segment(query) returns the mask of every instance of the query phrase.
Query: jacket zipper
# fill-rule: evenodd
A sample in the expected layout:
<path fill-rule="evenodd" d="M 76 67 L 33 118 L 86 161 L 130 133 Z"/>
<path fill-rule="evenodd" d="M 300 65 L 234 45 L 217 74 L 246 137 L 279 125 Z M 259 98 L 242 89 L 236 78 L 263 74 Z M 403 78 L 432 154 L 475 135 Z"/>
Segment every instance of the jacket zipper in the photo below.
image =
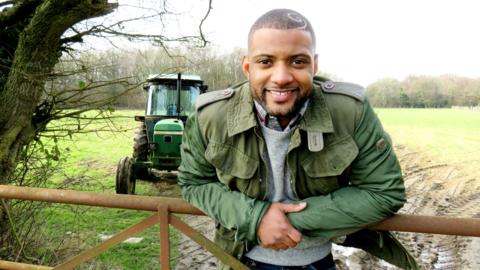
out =
<path fill-rule="evenodd" d="M 290 182 L 289 180 L 293 194 L 296 198 L 297 199 L 299 199 L 296 188 L 296 178 L 294 178 L 294 176 L 292 172 L 292 169 L 290 168 L 289 159 L 291 151 L 295 151 L 298 147 L 294 147 L 296 148 L 293 148 L 288 151 L 287 152 L 286 162 L 289 170 Z M 292 137 L 295 132 L 299 132 L 298 128 L 294 128 L 296 129 L 292 132 Z M 298 155 L 297 158 L 298 160 Z M 298 167 L 297 170 L 299 169 Z"/>
<path fill-rule="evenodd" d="M 265 143 L 262 136 L 260 135 L 257 127 L 255 127 L 254 130 L 255 135 L 256 135 L 259 140 L 260 147 L 261 146 L 263 146 L 261 150 L 260 148 L 261 153 L 260 155 L 262 164 L 260 164 L 259 169 L 259 177 L 260 187 L 260 191 L 262 191 L 262 186 L 266 187 L 265 188 L 264 191 L 263 200 L 267 200 L 268 180 L 262 181 L 263 174 L 262 176 L 262 165 L 263 163 L 263 168 L 265 168 L 266 175 L 268 175 L 268 169 L 266 165 L 265 167 L 265 156 L 264 158 L 265 152 Z"/>

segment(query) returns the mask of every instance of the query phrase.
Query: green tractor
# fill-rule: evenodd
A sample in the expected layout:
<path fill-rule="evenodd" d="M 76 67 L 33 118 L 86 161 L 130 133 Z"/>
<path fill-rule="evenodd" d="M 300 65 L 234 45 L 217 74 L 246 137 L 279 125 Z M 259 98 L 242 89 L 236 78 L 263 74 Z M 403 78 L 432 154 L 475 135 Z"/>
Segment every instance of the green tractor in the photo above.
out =
<path fill-rule="evenodd" d="M 178 74 L 150 75 L 144 87 L 148 97 L 144 116 L 135 116 L 135 120 L 141 122 L 135 133 L 132 157 L 124 157 L 118 162 L 116 177 L 116 192 L 122 194 L 135 194 L 135 183 L 137 179 L 151 181 L 155 179 L 152 169 L 169 171 L 176 170 L 180 164 L 180 147 L 185 122 L 194 109 L 196 99 L 200 94 L 205 93 L 208 88 L 198 75 L 184 75 Z"/>

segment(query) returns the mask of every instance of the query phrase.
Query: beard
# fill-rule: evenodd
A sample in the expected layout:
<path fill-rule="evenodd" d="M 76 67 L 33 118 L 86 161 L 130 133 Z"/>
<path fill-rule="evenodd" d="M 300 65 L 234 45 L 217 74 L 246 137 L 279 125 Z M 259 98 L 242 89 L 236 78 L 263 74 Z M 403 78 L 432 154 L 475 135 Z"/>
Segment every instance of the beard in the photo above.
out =
<path fill-rule="evenodd" d="M 299 89 L 296 90 L 298 94 L 294 102 L 291 106 L 287 108 L 283 108 L 280 110 L 271 107 L 267 105 L 266 96 L 267 90 L 263 89 L 260 97 L 257 93 L 250 84 L 250 90 L 255 101 L 262 106 L 265 111 L 271 116 L 280 117 L 285 117 L 290 119 L 297 115 L 301 109 L 303 105 L 310 96 L 305 95 L 301 95 L 302 91 Z"/>

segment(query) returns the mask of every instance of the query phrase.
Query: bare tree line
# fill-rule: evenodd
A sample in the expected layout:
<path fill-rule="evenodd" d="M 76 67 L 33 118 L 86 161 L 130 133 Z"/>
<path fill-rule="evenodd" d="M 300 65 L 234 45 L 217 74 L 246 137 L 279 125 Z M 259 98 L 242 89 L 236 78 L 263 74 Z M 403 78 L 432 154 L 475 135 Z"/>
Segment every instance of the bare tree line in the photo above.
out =
<path fill-rule="evenodd" d="M 372 104 L 377 107 L 392 107 L 415 108 L 449 108 L 453 106 L 480 106 L 480 78 L 474 79 L 462 77 L 454 75 L 444 75 L 440 76 L 410 76 L 401 81 L 389 78 L 376 81 L 367 87 L 368 96 Z"/>
<path fill-rule="evenodd" d="M 94 54 L 84 54 L 80 58 L 90 63 L 91 70 L 88 76 L 93 77 L 97 80 L 114 81 L 119 78 L 130 78 L 139 85 L 147 78 L 149 74 L 168 73 L 175 73 L 180 72 L 200 75 L 211 90 L 223 89 L 231 85 L 246 80 L 241 70 L 241 59 L 245 53 L 245 49 L 238 48 L 230 52 L 219 54 L 214 47 L 204 47 L 206 48 L 186 49 L 178 48 L 167 51 L 155 48 L 140 50 L 118 51 L 120 50 L 98 52 Z M 378 80 L 367 86 L 368 97 L 373 105 L 377 107 L 430 108 L 442 108 L 456 106 L 480 106 L 480 78 L 476 79 L 462 77 L 454 75 L 443 75 L 441 76 L 410 76 L 403 80 L 388 78 Z M 114 105 L 117 108 L 144 108 L 145 97 L 140 85 L 126 95 L 117 99 Z M 119 94 L 118 86 L 113 84 L 106 87 L 103 95 L 96 98 L 103 98 L 107 95 L 115 96 Z M 60 81 L 60 85 L 77 84 L 84 79 L 78 77 L 76 81 Z M 336 80 L 336 76 L 322 74 Z M 91 63 L 103 63 L 94 67 Z"/>
<path fill-rule="evenodd" d="M 58 76 L 49 82 L 50 88 L 65 94 L 65 89 L 79 89 L 83 87 L 93 87 L 92 82 L 99 88 L 91 91 L 91 95 L 84 99 L 90 102 L 112 98 L 116 99 L 111 105 L 116 108 L 125 108 L 136 109 L 143 108 L 145 101 L 145 96 L 141 86 L 146 80 L 150 74 L 173 73 L 196 74 L 201 76 L 210 89 L 222 89 L 246 79 L 241 70 L 241 60 L 244 53 L 244 49 L 236 49 L 231 52 L 223 54 L 217 54 L 212 47 L 204 48 L 179 48 L 166 50 L 153 47 L 149 49 L 137 50 L 112 50 L 96 52 L 83 52 L 76 55 L 75 61 L 71 61 L 68 56 L 63 58 L 61 63 L 56 67 L 59 73 L 64 74 L 72 73 L 67 76 Z M 125 85 L 114 83 L 121 79 L 136 87 L 127 93 L 121 94 Z M 104 82 L 104 85 L 99 85 L 99 82 Z"/>

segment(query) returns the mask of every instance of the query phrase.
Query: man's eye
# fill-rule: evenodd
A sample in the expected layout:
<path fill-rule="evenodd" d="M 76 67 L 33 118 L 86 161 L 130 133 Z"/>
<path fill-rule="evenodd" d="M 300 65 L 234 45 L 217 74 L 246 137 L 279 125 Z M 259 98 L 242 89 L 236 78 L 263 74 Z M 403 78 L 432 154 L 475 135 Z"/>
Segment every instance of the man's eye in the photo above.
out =
<path fill-rule="evenodd" d="M 271 61 L 267 59 L 262 59 L 257 61 L 258 63 L 263 65 L 267 65 L 271 64 Z"/>
<path fill-rule="evenodd" d="M 308 62 L 302 59 L 293 59 L 292 63 L 295 65 L 303 65 L 308 63 Z"/>

